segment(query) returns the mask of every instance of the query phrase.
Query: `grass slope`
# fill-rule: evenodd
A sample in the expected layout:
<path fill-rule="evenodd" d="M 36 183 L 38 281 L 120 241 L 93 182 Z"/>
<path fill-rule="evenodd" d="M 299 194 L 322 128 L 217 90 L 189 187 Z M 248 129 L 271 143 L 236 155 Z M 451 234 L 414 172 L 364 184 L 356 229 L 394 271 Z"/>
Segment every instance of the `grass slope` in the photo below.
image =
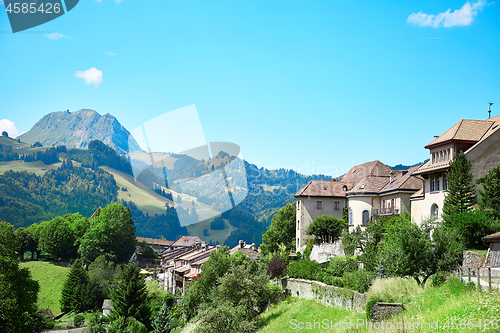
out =
<path fill-rule="evenodd" d="M 69 273 L 70 268 L 55 265 L 49 262 L 37 261 L 31 261 L 29 262 L 21 262 L 20 266 L 23 268 L 28 268 L 31 273 L 33 279 L 37 280 L 40 285 L 40 291 L 38 295 L 38 302 L 37 304 L 39 308 L 45 308 L 49 307 L 55 316 L 61 312 L 59 302 L 60 296 L 64 281 Z"/>
<path fill-rule="evenodd" d="M 225 229 L 221 230 L 210 230 L 210 223 L 215 219 L 213 218 L 208 220 L 207 220 L 194 224 L 186 226 L 190 236 L 191 235 L 195 235 L 201 238 L 204 242 L 209 243 L 211 240 L 214 244 L 218 241 L 221 245 L 228 238 L 231 232 L 231 227 L 226 219 L 224 221 L 225 225 Z M 208 229 L 209 236 L 203 236 L 203 229 Z"/>
<path fill-rule="evenodd" d="M 165 205 L 166 203 L 172 206 L 173 204 L 171 201 L 159 195 L 155 192 L 149 189 L 141 183 L 136 181 L 132 176 L 108 167 L 103 166 L 102 169 L 114 176 L 116 182 L 120 189 L 118 191 L 118 198 L 128 202 L 129 201 L 133 201 L 142 212 L 146 213 L 147 211 L 150 215 L 159 214 L 164 214 L 166 210 Z M 121 188 L 126 188 L 128 191 L 122 191 Z"/>
<path fill-rule="evenodd" d="M 36 175 L 41 176 L 48 170 L 54 170 L 58 168 L 62 163 L 57 163 L 49 165 L 45 165 L 43 162 L 39 161 L 30 162 L 26 162 L 20 160 L 16 161 L 0 162 L 0 175 L 10 170 L 15 171 L 26 171 L 31 173 L 35 173 Z"/>
<path fill-rule="evenodd" d="M 366 324 L 366 315 L 345 310 L 323 306 L 316 301 L 294 298 L 290 298 L 274 307 L 269 311 L 261 315 L 258 324 L 262 333 L 288 332 L 332 332 L 336 331 L 345 332 L 440 332 L 456 331 L 461 332 L 500 332 L 500 292 L 496 291 L 479 291 L 472 287 L 459 282 L 455 277 L 445 284 L 438 287 L 431 287 L 429 283 L 425 290 L 419 288 L 413 280 L 397 279 L 388 279 L 376 280 L 369 292 L 369 296 L 380 295 L 385 301 L 402 302 L 406 310 L 400 314 L 388 320 L 396 328 L 398 323 L 412 323 L 419 322 L 423 324 L 422 328 L 413 327 L 413 329 L 399 330 L 367 328 L 363 325 L 354 330 L 347 330 L 331 328 L 313 329 L 301 329 L 295 328 L 293 320 L 305 323 L 321 322 L 324 318 L 334 323 L 339 322 L 356 322 L 362 319 Z M 495 320 L 499 326 L 491 325 L 487 327 L 465 327 L 470 322 L 476 325 L 480 322 L 484 325 L 485 319 Z M 435 323 L 438 319 L 439 329 L 433 330 L 429 328 L 429 323 Z M 452 330 L 452 319 L 456 319 L 457 325 L 463 324 Z M 449 328 L 443 328 L 449 318 Z"/>

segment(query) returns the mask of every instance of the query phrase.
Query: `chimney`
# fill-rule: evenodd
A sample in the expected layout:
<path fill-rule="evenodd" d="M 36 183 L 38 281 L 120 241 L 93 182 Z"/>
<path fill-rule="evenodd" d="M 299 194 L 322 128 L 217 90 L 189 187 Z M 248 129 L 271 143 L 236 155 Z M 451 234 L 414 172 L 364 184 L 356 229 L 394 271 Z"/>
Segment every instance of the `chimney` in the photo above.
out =
<path fill-rule="evenodd" d="M 390 175 L 390 182 L 391 184 L 394 180 L 395 176 L 395 172 L 393 171 L 391 171 L 389 175 Z"/>
<path fill-rule="evenodd" d="M 240 240 L 239 243 L 239 248 L 244 248 L 245 242 L 242 240 Z"/>
<path fill-rule="evenodd" d="M 255 242 L 254 244 L 253 242 L 251 246 L 253 251 L 256 251 L 256 247 Z"/>
<path fill-rule="evenodd" d="M 437 139 L 439 136 L 440 135 L 436 135 L 435 134 L 434 139 Z"/>

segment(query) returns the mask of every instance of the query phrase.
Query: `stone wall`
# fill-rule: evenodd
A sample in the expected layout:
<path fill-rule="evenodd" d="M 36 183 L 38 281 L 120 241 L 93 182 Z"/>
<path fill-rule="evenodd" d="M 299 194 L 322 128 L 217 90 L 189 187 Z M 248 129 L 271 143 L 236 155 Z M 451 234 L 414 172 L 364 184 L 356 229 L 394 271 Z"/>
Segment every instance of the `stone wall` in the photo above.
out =
<path fill-rule="evenodd" d="M 301 279 L 286 278 L 278 281 L 291 295 L 291 296 L 308 299 L 314 299 L 320 301 L 323 305 L 352 310 L 360 312 L 365 312 L 367 299 L 366 294 L 343 288 L 328 285 L 321 282 Z"/>
<path fill-rule="evenodd" d="M 310 259 L 315 261 L 319 263 L 323 263 L 329 261 L 332 257 L 337 256 L 344 256 L 344 248 L 342 242 L 339 240 L 332 243 L 323 243 L 319 245 L 314 245 L 310 255 Z"/>
<path fill-rule="evenodd" d="M 371 307 L 370 314 L 370 320 L 374 322 L 380 322 L 385 320 L 389 318 L 394 315 L 398 314 L 404 310 L 404 307 L 402 303 L 391 303 L 377 302 Z"/>
<path fill-rule="evenodd" d="M 481 254 L 469 251 L 464 251 L 463 258 L 463 267 L 482 267 L 485 259 L 485 256 Z"/>

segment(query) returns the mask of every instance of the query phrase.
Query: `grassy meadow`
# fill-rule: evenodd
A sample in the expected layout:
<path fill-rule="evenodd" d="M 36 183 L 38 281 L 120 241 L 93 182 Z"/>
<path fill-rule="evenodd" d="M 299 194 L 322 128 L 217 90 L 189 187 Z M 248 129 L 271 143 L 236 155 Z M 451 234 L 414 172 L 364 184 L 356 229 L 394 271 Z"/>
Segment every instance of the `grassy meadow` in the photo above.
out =
<path fill-rule="evenodd" d="M 52 263 L 41 261 L 31 261 L 27 262 L 21 262 L 20 265 L 23 268 L 28 268 L 31 273 L 33 279 L 39 282 L 40 286 L 40 290 L 38 296 L 38 302 L 37 304 L 39 308 L 45 308 L 49 307 L 54 315 L 61 313 L 59 302 L 60 296 L 64 281 L 69 273 L 70 268 L 52 264 Z"/>
<path fill-rule="evenodd" d="M 385 301 L 403 303 L 406 310 L 386 321 L 391 323 L 394 329 L 378 329 L 366 327 L 366 314 L 324 306 L 313 300 L 308 300 L 291 297 L 260 316 L 258 324 L 262 333 L 289 332 L 427 332 L 500 332 L 500 291 L 478 291 L 474 286 L 461 283 L 455 278 L 450 279 L 447 283 L 437 287 L 432 287 L 429 281 L 425 289 L 419 288 L 413 279 L 390 278 L 376 280 L 368 293 L 369 297 L 380 297 Z M 324 319 L 328 319 L 328 322 L 356 322 L 363 320 L 365 324 L 361 325 L 356 329 L 340 329 L 321 327 L 317 323 L 317 329 L 300 329 L 294 325 L 299 322 L 308 323 L 320 322 Z M 421 322 L 423 326 L 404 329 L 397 329 L 398 323 L 414 323 Z M 478 323 L 484 324 L 486 320 L 496 320 L 496 324 L 491 324 L 486 327 L 477 327 Z M 429 324 L 438 321 L 439 329 L 430 329 Z M 456 327 L 454 330 L 452 319 L 456 319 Z M 444 327 L 448 321 L 449 327 Z"/>
<path fill-rule="evenodd" d="M 223 244 L 224 242 L 229 236 L 231 232 L 230 230 L 231 228 L 227 220 L 224 220 L 225 226 L 224 230 L 210 230 L 210 223 L 216 218 L 210 218 L 212 219 L 205 220 L 201 222 L 186 226 L 187 229 L 190 235 L 196 235 L 201 238 L 204 242 L 208 243 L 210 240 L 214 243 L 219 242 L 219 244 Z M 209 236 L 203 236 L 203 229 L 208 229 Z"/>

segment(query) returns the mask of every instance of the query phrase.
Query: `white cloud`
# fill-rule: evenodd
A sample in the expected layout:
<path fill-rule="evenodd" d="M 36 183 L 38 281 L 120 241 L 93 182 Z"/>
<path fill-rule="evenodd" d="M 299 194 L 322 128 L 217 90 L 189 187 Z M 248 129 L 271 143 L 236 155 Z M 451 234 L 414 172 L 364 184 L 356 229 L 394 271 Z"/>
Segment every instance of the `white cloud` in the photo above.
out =
<path fill-rule="evenodd" d="M 7 119 L 3 119 L 1 120 L 0 121 L 0 132 L 6 131 L 8 133 L 9 137 L 15 138 L 16 137 L 19 135 L 19 130 L 15 127 L 15 123 Z"/>
<path fill-rule="evenodd" d="M 55 33 L 46 34 L 47 37 L 51 39 L 56 40 L 62 38 L 69 38 L 71 37 L 57 32 L 53 32 Z"/>
<path fill-rule="evenodd" d="M 116 55 L 116 53 L 108 52 L 106 52 L 107 55 L 114 56 Z"/>
<path fill-rule="evenodd" d="M 84 71 L 78 71 L 78 69 L 74 75 L 74 76 L 80 78 L 84 79 L 86 85 L 87 84 L 92 84 L 97 87 L 98 86 L 103 82 L 103 72 L 94 67 Z"/>
<path fill-rule="evenodd" d="M 437 28 L 441 26 L 445 27 L 462 26 L 469 26 L 477 15 L 485 6 L 489 5 L 485 0 L 479 0 L 472 4 L 470 2 L 466 2 L 461 8 L 453 11 L 452 13 L 450 8 L 446 12 L 442 12 L 436 15 L 423 13 L 424 12 L 413 13 L 408 17 L 407 22 L 423 27 L 431 26 L 432 27 Z"/>
<path fill-rule="evenodd" d="M 122 2 L 124 0 L 115 0 L 115 4 L 116 2 L 117 4 Z"/>

